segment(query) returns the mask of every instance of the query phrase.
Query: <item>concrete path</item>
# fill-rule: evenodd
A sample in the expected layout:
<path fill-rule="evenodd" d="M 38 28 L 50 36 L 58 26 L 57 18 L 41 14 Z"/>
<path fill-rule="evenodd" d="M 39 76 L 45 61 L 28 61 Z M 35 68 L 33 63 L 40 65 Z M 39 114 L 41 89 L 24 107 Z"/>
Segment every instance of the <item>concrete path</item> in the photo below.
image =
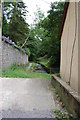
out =
<path fill-rule="evenodd" d="M 18 78 L 0 78 L 0 111 L 0 117 L 2 113 L 2 117 L 5 118 L 55 118 L 55 115 L 51 112 L 56 109 L 55 103 L 52 92 L 51 92 L 49 88 L 50 80 L 51 79 L 34 79 Z"/>

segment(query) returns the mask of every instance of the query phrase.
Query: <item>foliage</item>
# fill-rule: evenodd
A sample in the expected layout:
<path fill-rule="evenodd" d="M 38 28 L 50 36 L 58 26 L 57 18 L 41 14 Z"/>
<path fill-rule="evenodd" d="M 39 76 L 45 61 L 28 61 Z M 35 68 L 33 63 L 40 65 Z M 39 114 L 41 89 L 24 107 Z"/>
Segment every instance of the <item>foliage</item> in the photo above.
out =
<path fill-rule="evenodd" d="M 71 114 L 64 113 L 59 110 L 55 110 L 56 116 L 58 120 L 62 120 L 67 119 L 73 120 L 73 115 Z"/>
<path fill-rule="evenodd" d="M 25 50 L 28 55 L 29 58 L 30 56 L 30 49 L 26 47 L 25 46 Z"/>
<path fill-rule="evenodd" d="M 39 22 L 44 19 L 44 13 L 39 9 L 41 8 L 37 8 L 37 12 L 35 12 L 35 16 L 34 23 L 31 27 L 30 29 L 31 29 L 30 35 L 29 38 L 26 43 L 26 48 L 27 46 L 30 50 L 30 54 L 31 52 L 29 60 L 32 61 L 36 61 L 37 57 L 41 55 L 38 54 L 42 53 L 38 51 L 40 51 L 42 47 L 41 46 L 41 42 L 42 38 L 41 38 L 43 34 L 43 30 L 41 29 L 40 28 L 38 25 Z"/>
<path fill-rule="evenodd" d="M 32 66 L 28 72 L 26 74 L 26 70 L 29 65 L 29 64 L 28 62 L 25 66 L 21 65 L 14 64 L 7 70 L 3 71 L 1 76 L 4 77 L 14 78 L 12 77 L 17 78 L 50 78 L 51 76 L 52 75 L 46 73 L 42 73 L 34 72 L 33 69 L 34 65 L 35 67 L 35 63 L 32 63 Z"/>
<path fill-rule="evenodd" d="M 42 12 L 41 10 L 37 5 L 37 9 L 35 13 L 34 11 L 34 13 L 35 16 L 34 23 L 36 27 L 38 23 L 42 21 L 45 17 L 43 10 Z"/>
<path fill-rule="evenodd" d="M 10 2 L 6 3 L 5 1 L 4 5 L 4 9 L 3 20 L 3 35 L 8 36 L 5 34 L 5 30 L 7 30 L 5 27 L 5 26 L 9 25 L 8 29 L 8 34 L 11 40 L 15 42 L 17 45 L 17 43 L 21 46 L 25 40 L 27 36 L 27 35 L 29 32 L 28 23 L 27 25 L 25 17 L 26 11 L 26 7 L 24 3 L 22 2 Z M 5 17 L 6 19 L 7 20 L 4 19 Z"/>
<path fill-rule="evenodd" d="M 67 119 L 73 120 L 73 114 L 70 114 L 65 111 L 61 111 L 60 109 L 57 109 L 53 112 L 55 113 L 58 120 L 65 120 L 63 119 L 69 120 Z M 62 108 L 64 109 L 65 108 L 65 104 L 61 101 L 61 98 L 57 90 L 55 89 L 54 88 L 56 95 L 56 99 L 60 102 L 62 102 Z"/>
<path fill-rule="evenodd" d="M 61 18 L 63 13 L 64 3 L 65 2 L 56 2 L 51 4 L 51 8 L 48 12 L 48 17 L 43 20 L 40 24 L 40 26 L 44 27 L 47 31 L 47 35 L 49 39 L 48 40 L 47 42 L 45 38 L 45 42 L 48 44 L 46 44 L 48 49 L 47 48 L 47 53 L 48 57 L 50 57 L 49 67 L 50 66 L 54 66 L 55 63 L 56 67 L 58 65 L 59 67 L 59 63 L 60 59 L 59 61 L 60 51 L 59 53 L 60 49 L 59 51 L 60 45 L 60 41 L 59 41 L 57 36 L 58 36 L 59 29 L 60 25 Z M 43 44 L 44 46 L 45 48 L 45 44 Z"/>
<path fill-rule="evenodd" d="M 45 73 L 40 73 L 33 70 L 33 68 L 35 65 L 35 63 L 32 63 L 32 67 L 30 69 L 27 74 L 31 77 L 29 78 L 51 78 L 51 74 Z"/>
<path fill-rule="evenodd" d="M 16 78 L 27 78 L 28 76 L 26 73 L 26 68 L 29 64 L 29 63 L 25 65 L 27 66 L 20 66 L 16 64 L 13 64 L 9 69 L 2 72 L 2 77 Z"/>
<path fill-rule="evenodd" d="M 30 44 L 26 46 L 29 47 L 31 54 L 31 56 L 30 56 L 32 60 L 33 60 L 40 57 L 44 57 L 46 54 L 48 61 L 49 59 L 48 64 L 48 66 L 51 67 L 55 66 L 59 67 L 60 59 L 60 41 L 58 39 L 58 35 L 60 24 L 61 18 L 63 13 L 64 3 L 65 2 L 54 2 L 56 3 L 52 3 L 51 6 L 50 10 L 48 11 L 48 15 L 45 19 L 44 13 L 38 8 L 36 13 L 35 14 L 35 18 L 34 23 L 30 37 L 27 44 L 30 42 Z"/>
<path fill-rule="evenodd" d="M 3 17 L 2 26 L 2 35 L 3 35 L 7 37 L 9 36 L 9 24 L 8 24 L 5 16 L 4 15 L 3 13 Z"/>
<path fill-rule="evenodd" d="M 28 38 L 24 48 L 26 48 L 27 47 L 30 51 L 30 55 L 29 60 L 31 61 L 35 61 L 36 59 L 38 49 L 38 45 L 39 43 L 37 39 L 35 37 L 34 33 L 34 29 L 32 27 L 30 34 L 29 38 Z"/>
<path fill-rule="evenodd" d="M 38 62 L 43 65 L 47 67 L 48 67 L 48 64 L 49 60 L 46 55 L 45 56 L 38 58 L 37 59 Z"/>
<path fill-rule="evenodd" d="M 59 29 L 62 15 L 63 15 L 64 2 L 57 2 L 51 3 L 51 6 L 49 12 L 48 10 L 48 15 L 46 18 L 45 16 L 43 12 L 43 11 L 39 10 L 41 9 L 37 7 L 37 12 L 36 10 L 35 15 L 34 24 L 30 27 L 29 28 L 28 23 L 26 23 L 25 16 L 26 12 L 27 13 L 25 4 L 23 2 L 17 3 L 18 2 L 10 3 L 9 2 L 4 4 L 3 24 L 3 30 L 2 28 L 3 35 L 8 36 L 20 47 L 25 43 L 26 44 L 22 47 L 26 50 L 25 51 L 29 52 L 28 53 L 30 62 L 31 61 L 35 61 L 38 59 L 36 58 L 47 56 L 48 64 L 49 67 L 55 67 L 53 66 L 59 67 L 60 61 L 60 41 L 59 41 L 57 36 L 58 36 Z"/>

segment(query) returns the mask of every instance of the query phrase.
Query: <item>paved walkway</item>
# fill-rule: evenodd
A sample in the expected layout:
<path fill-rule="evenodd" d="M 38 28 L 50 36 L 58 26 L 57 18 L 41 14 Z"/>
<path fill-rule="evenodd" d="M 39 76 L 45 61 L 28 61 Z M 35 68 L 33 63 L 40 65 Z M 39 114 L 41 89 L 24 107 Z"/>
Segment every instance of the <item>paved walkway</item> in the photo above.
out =
<path fill-rule="evenodd" d="M 34 79 L 18 78 L 0 78 L 0 111 L 0 117 L 2 113 L 2 117 L 5 118 L 55 118 L 55 115 L 51 111 L 56 109 L 55 103 L 52 92 L 51 92 L 49 88 L 50 80 L 51 79 Z"/>

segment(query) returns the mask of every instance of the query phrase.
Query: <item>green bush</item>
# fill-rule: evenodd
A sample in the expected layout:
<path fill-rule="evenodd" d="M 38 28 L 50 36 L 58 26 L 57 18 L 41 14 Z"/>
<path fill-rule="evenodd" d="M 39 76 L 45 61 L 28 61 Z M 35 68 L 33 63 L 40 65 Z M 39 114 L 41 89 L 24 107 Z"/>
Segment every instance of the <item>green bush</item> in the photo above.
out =
<path fill-rule="evenodd" d="M 30 57 L 30 52 L 29 48 L 25 48 L 25 50 L 29 57 Z"/>

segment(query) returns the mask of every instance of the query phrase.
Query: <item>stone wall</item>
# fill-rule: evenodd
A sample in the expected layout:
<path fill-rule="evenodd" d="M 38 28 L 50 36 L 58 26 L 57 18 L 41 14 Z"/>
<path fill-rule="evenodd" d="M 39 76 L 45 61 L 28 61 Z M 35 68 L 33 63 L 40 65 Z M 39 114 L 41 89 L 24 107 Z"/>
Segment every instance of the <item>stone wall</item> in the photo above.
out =
<path fill-rule="evenodd" d="M 24 50 L 19 48 L 15 43 L 9 40 L 9 38 L 2 37 L 2 70 L 4 70 L 11 66 L 11 65 L 15 63 L 21 65 L 25 65 L 28 61 L 28 56 Z"/>

